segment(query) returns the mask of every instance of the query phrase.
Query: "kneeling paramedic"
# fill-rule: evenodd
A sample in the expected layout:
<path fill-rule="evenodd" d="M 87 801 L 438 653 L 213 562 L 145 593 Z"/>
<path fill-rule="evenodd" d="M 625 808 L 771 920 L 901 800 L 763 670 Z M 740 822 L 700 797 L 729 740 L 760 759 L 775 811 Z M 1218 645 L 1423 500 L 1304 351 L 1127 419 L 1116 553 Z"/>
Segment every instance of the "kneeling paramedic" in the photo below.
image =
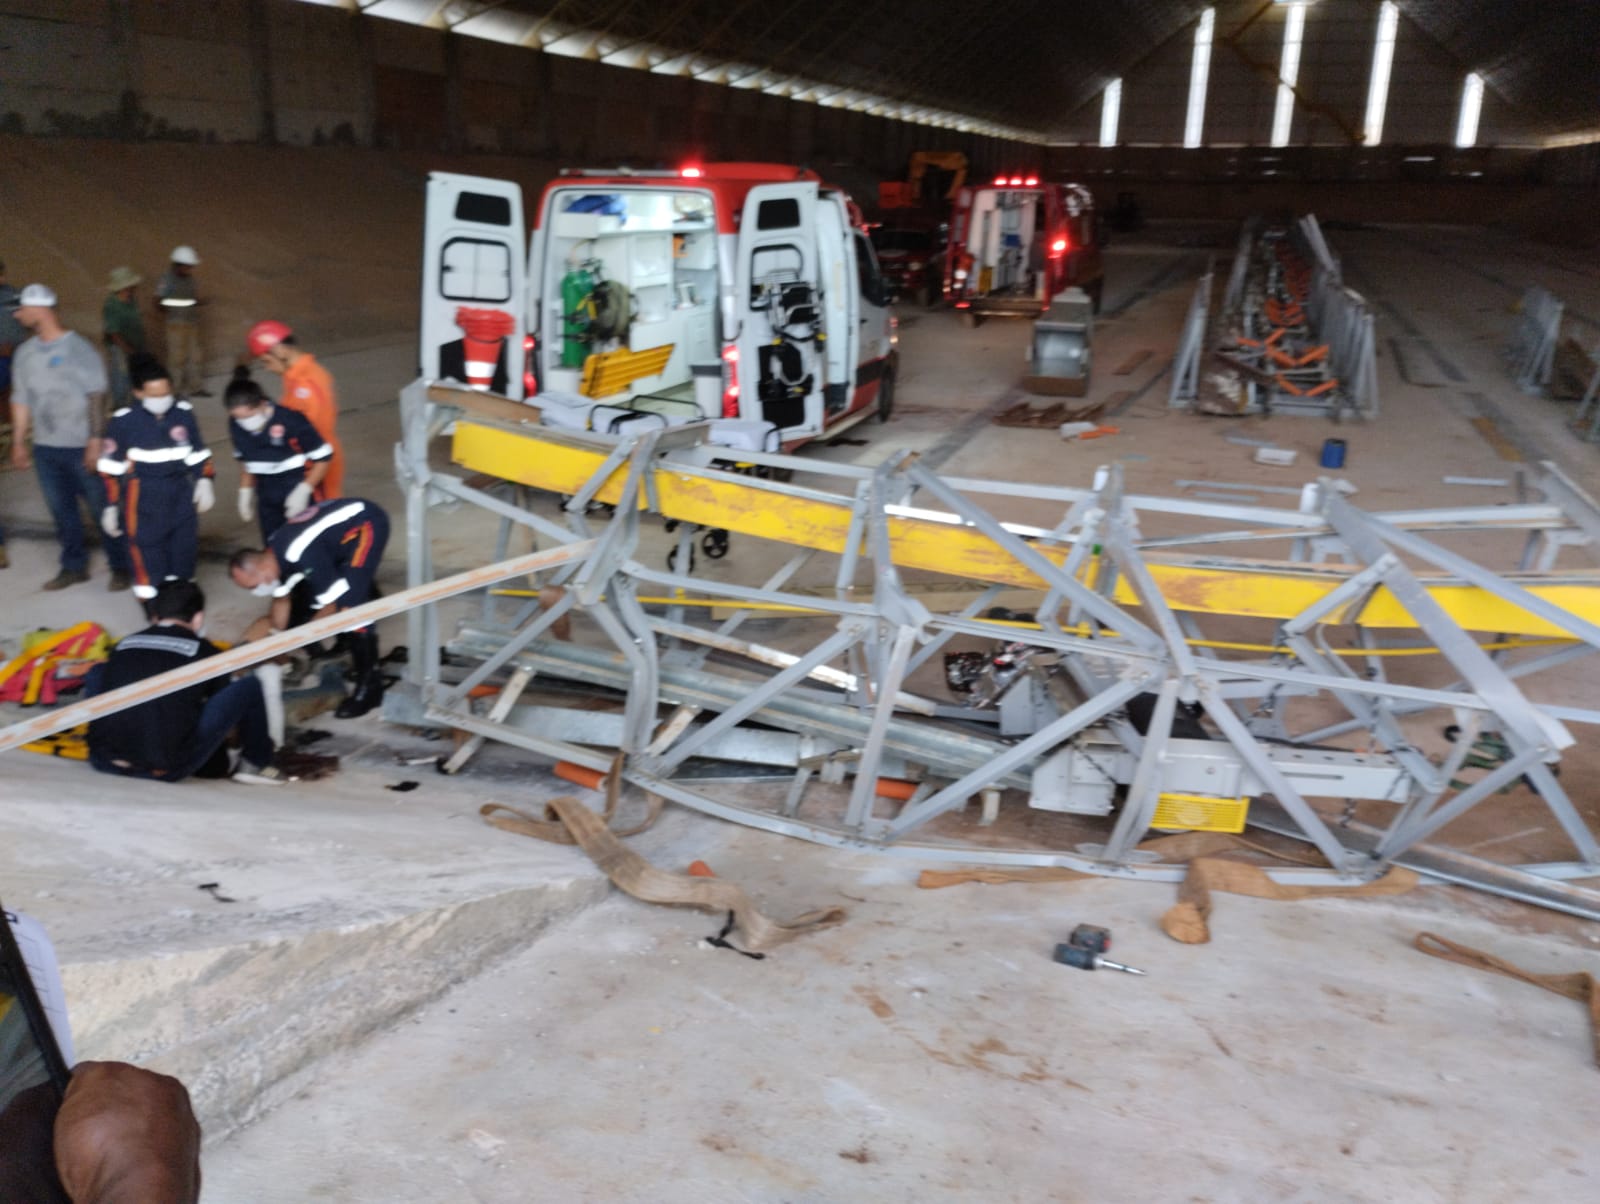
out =
<path fill-rule="evenodd" d="M 238 551 L 230 561 L 230 572 L 236 585 L 272 599 L 270 614 L 252 628 L 252 637 L 284 630 L 291 623 L 291 595 L 302 583 L 311 588 L 315 619 L 358 606 L 375 597 L 374 578 L 389 535 L 389 516 L 374 502 L 353 498 L 328 500 L 289 520 L 268 539 L 266 549 Z M 384 689 L 375 624 L 348 633 L 356 688 L 334 712 L 340 719 L 361 716 L 381 703 Z"/>
<path fill-rule="evenodd" d="M 304 413 L 284 405 L 275 405 L 245 369 L 239 369 L 224 394 L 235 458 L 240 461 L 241 481 L 238 497 L 238 511 L 242 522 L 257 517 L 264 542 L 288 519 L 310 508 L 328 471 L 334 451 Z"/>
<path fill-rule="evenodd" d="M 165 580 L 192 580 L 196 569 L 199 513 L 207 512 L 214 503 L 214 467 L 189 402 L 175 400 L 166 368 L 149 355 L 131 356 L 129 368 L 134 404 L 115 411 L 107 427 L 97 466 L 106 482 L 109 501 L 102 514 L 101 526 L 109 537 L 127 533 L 134 570 L 134 594 L 147 605 Z"/>
<path fill-rule="evenodd" d="M 281 785 L 286 779 L 273 765 L 275 751 L 263 681 L 252 675 L 233 680 L 213 678 L 89 722 L 89 759 L 94 768 L 105 773 L 175 782 L 188 777 L 229 777 L 244 784 Z M 90 696 L 102 694 L 203 660 L 221 651 L 201 634 L 204 624 L 204 593 L 191 581 L 164 582 L 148 605 L 153 625 L 116 643 L 107 661 L 90 675 L 87 690 Z M 236 730 L 241 742 L 241 760 L 235 765 L 225 742 Z"/>

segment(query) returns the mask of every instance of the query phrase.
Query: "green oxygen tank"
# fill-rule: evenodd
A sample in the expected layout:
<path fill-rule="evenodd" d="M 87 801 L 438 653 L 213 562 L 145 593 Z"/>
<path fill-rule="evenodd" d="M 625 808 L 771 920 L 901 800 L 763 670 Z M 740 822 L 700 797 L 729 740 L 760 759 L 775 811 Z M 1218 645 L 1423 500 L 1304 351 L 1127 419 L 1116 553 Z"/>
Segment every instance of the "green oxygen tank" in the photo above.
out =
<path fill-rule="evenodd" d="M 575 267 L 564 276 L 560 285 L 563 319 L 561 365 L 566 368 L 581 368 L 588 354 L 593 308 L 592 296 L 597 283 L 594 275 L 585 264 Z"/>

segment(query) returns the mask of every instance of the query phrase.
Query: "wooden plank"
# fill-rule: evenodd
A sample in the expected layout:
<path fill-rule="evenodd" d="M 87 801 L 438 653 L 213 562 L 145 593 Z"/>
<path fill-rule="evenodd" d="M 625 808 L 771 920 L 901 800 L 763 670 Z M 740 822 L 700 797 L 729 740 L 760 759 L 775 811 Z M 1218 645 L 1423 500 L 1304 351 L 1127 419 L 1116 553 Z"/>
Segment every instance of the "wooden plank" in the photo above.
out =
<path fill-rule="evenodd" d="M 1130 375 L 1155 354 L 1149 349 L 1142 349 L 1133 353 L 1127 358 L 1113 371 L 1114 375 L 1123 376 Z"/>
<path fill-rule="evenodd" d="M 541 408 L 496 394 L 453 385 L 435 383 L 428 386 L 428 399 L 433 402 L 462 409 L 472 413 L 513 423 L 540 423 Z"/>
<path fill-rule="evenodd" d="M 1494 419 L 1486 417 L 1479 417 L 1469 420 L 1487 444 L 1504 460 L 1512 462 L 1524 462 L 1524 457 L 1500 429 Z"/>

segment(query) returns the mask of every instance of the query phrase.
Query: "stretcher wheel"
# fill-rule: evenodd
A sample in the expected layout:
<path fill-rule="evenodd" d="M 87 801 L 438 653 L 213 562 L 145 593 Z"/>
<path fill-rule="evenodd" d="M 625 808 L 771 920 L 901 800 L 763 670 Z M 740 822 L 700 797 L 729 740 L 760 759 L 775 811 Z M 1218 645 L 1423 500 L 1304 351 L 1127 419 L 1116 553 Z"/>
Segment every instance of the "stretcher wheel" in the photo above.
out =
<path fill-rule="evenodd" d="M 701 541 L 701 548 L 709 559 L 719 560 L 726 556 L 729 549 L 729 533 L 722 529 L 712 529 L 705 533 Z"/>

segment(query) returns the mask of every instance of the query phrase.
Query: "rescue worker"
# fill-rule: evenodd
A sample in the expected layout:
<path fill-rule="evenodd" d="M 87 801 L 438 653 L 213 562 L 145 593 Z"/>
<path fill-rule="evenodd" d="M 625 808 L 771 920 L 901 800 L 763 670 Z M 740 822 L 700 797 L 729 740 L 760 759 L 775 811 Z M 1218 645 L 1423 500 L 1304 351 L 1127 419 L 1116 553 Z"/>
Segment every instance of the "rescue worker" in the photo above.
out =
<path fill-rule="evenodd" d="M 311 355 L 298 346 L 292 329 L 281 321 L 265 320 L 255 324 L 248 333 L 247 344 L 250 355 L 259 360 L 271 371 L 283 377 L 283 402 L 306 416 L 334 452 L 322 484 L 322 496 L 335 499 L 343 495 L 345 461 L 337 434 L 337 396 L 332 376 Z"/>
<path fill-rule="evenodd" d="M 135 597 L 148 604 L 165 580 L 192 580 L 197 564 L 198 514 L 210 510 L 214 503 L 214 465 L 189 402 L 176 400 L 167 369 L 149 355 L 135 356 L 129 366 L 134 405 L 115 411 L 102 441 L 98 468 L 106 482 L 109 501 L 102 514 L 102 527 L 108 536 L 128 535 L 133 564 Z"/>
<path fill-rule="evenodd" d="M 244 523 L 258 517 L 263 543 L 288 519 L 310 507 L 327 472 L 334 451 L 302 412 L 288 406 L 274 404 L 244 368 L 239 368 L 224 394 L 235 458 L 241 463 L 241 482 L 238 495 L 238 513 Z"/>
<path fill-rule="evenodd" d="M 250 785 L 282 785 L 287 779 L 274 765 L 275 750 L 270 734 L 267 706 L 260 679 L 251 674 L 232 681 L 216 677 L 90 721 L 88 732 L 90 765 L 104 773 L 176 782 L 188 777 L 223 778 Z M 151 626 L 116 643 L 107 661 L 92 672 L 85 691 L 88 696 L 109 692 L 216 655 L 221 650 L 203 636 L 205 595 L 193 581 L 168 581 L 157 590 L 149 606 Z M 226 748 L 227 737 L 236 730 L 242 745 L 237 763 Z"/>
<path fill-rule="evenodd" d="M 180 245 L 171 252 L 169 266 L 158 284 L 157 297 L 164 324 L 168 362 L 176 370 L 175 383 L 185 396 L 203 398 L 213 396 L 204 386 L 203 377 L 204 359 L 200 336 L 200 307 L 201 303 L 193 270 L 202 263 L 192 246 Z"/>
<path fill-rule="evenodd" d="M 264 549 L 240 550 L 229 562 L 233 582 L 259 596 L 272 597 L 270 613 L 251 627 L 245 638 L 252 639 L 282 631 L 291 624 L 291 595 L 302 583 L 312 590 L 313 619 L 356 607 L 375 597 L 374 580 L 389 534 L 389 518 L 383 509 L 373 502 L 355 498 L 334 498 L 290 519 L 272 535 Z M 361 716 L 381 703 L 384 690 L 375 624 L 347 633 L 356 687 L 335 712 L 340 719 Z"/>

